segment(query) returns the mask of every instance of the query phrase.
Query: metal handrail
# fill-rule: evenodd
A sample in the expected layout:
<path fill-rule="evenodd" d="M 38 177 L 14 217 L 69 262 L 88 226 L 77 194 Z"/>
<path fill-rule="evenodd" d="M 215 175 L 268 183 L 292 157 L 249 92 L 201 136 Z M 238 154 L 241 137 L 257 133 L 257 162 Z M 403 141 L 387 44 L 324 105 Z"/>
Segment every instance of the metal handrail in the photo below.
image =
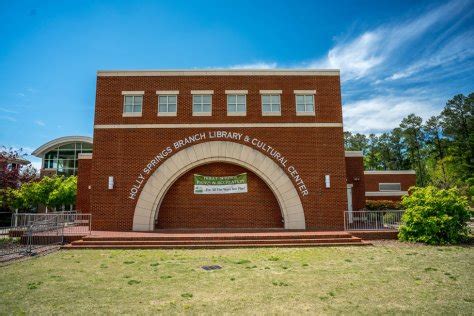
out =
<path fill-rule="evenodd" d="M 364 210 L 360 211 L 344 211 L 344 226 L 345 230 L 384 230 L 397 231 L 402 221 L 402 216 L 405 210 Z"/>

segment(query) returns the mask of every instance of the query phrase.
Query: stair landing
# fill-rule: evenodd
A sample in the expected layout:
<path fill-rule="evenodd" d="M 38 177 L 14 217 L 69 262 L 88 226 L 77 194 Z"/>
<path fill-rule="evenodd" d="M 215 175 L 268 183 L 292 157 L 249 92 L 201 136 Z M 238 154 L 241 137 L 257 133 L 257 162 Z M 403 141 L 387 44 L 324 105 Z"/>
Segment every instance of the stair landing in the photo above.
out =
<path fill-rule="evenodd" d="M 116 232 L 106 231 L 102 232 L 94 231 L 92 234 L 63 247 L 65 249 L 176 249 L 180 248 L 189 249 L 195 249 L 204 248 L 208 249 L 219 248 L 239 248 L 262 247 L 306 247 L 339 246 L 365 246 L 371 244 L 344 231 L 282 231 L 275 230 L 241 231 L 227 231 L 219 230 L 215 231 L 203 230 L 196 231 L 172 230 L 164 230 L 152 232 Z"/>

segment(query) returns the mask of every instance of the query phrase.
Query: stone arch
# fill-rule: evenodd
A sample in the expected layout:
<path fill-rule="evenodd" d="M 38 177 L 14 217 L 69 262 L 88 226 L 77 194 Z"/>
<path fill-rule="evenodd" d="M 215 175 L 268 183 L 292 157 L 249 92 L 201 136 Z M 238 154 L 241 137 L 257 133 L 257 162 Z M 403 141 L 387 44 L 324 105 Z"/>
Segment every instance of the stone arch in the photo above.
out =
<path fill-rule="evenodd" d="M 154 222 L 157 217 L 162 200 L 173 183 L 183 174 L 197 166 L 213 162 L 225 162 L 238 165 L 248 169 L 256 174 L 270 187 L 278 202 L 283 216 L 285 229 L 305 229 L 305 220 L 303 208 L 299 195 L 291 180 L 282 168 L 271 159 L 255 149 L 239 143 L 224 141 L 210 141 L 197 144 L 180 151 L 169 158 L 154 171 L 144 186 L 138 198 L 134 213 L 133 226 L 133 231 L 150 231 L 154 229 Z"/>

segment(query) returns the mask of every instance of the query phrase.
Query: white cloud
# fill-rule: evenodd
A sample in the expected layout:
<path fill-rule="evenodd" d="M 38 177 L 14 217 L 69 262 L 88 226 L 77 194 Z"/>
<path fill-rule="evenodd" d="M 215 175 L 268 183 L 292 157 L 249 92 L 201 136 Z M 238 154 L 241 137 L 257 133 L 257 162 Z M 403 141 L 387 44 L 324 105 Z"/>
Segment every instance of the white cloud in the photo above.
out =
<path fill-rule="evenodd" d="M 5 108 L 0 108 L 0 111 L 6 113 L 14 114 L 18 114 L 20 112 L 15 111 Z"/>
<path fill-rule="evenodd" d="M 228 67 L 231 69 L 272 69 L 277 68 L 278 64 L 275 62 L 254 62 L 256 63 L 241 64 L 235 65 Z"/>
<path fill-rule="evenodd" d="M 44 127 L 46 124 L 41 120 L 36 120 L 35 123 L 39 126 Z"/>
<path fill-rule="evenodd" d="M 3 120 L 4 120 L 12 122 L 16 122 L 17 121 L 14 117 L 8 116 L 0 116 L 0 119 Z"/>
<path fill-rule="evenodd" d="M 439 113 L 439 110 L 435 108 L 430 100 L 407 96 L 376 96 L 371 98 L 356 101 L 345 104 L 343 108 L 344 122 L 345 129 L 349 131 L 364 133 L 377 132 L 388 130 L 397 127 L 403 118 L 412 113 L 422 117 L 424 119 L 428 118 Z"/>
<path fill-rule="evenodd" d="M 439 49 L 433 52 L 428 56 L 421 58 L 403 69 L 386 78 L 386 80 L 397 80 L 407 78 L 424 71 L 428 71 L 439 66 L 444 66 L 444 71 L 448 65 L 454 63 L 458 63 L 474 55 L 474 31 L 470 30 L 459 35 L 450 40 Z"/>
<path fill-rule="evenodd" d="M 444 5 L 436 8 L 414 19 L 401 22 L 389 25 L 384 25 L 372 30 L 366 32 L 351 40 L 340 42 L 328 52 L 327 56 L 308 64 L 308 68 L 336 68 L 341 69 L 341 75 L 343 80 L 356 80 L 366 76 L 370 73 L 379 68 L 383 68 L 390 59 L 400 54 L 400 50 L 404 49 L 415 40 L 419 38 L 426 33 L 436 24 L 442 22 L 447 22 L 460 13 L 469 1 L 452 1 Z"/>

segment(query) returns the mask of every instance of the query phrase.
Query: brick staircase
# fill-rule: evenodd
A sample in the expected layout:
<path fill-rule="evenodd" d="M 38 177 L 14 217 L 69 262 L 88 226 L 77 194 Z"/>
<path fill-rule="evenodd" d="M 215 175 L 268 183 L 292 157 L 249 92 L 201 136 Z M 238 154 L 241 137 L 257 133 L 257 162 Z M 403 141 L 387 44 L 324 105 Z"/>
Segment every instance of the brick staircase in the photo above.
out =
<path fill-rule="evenodd" d="M 113 232 L 107 232 L 97 233 L 83 238 L 63 247 L 65 249 L 173 249 L 182 248 L 189 249 L 208 248 L 206 249 L 229 248 L 262 247 L 305 247 L 338 246 L 365 246 L 371 244 L 346 232 L 325 232 L 303 231 L 275 231 L 227 232 L 217 231 L 213 232 L 205 231 L 196 232 L 170 231 L 151 232 L 153 233 Z"/>

